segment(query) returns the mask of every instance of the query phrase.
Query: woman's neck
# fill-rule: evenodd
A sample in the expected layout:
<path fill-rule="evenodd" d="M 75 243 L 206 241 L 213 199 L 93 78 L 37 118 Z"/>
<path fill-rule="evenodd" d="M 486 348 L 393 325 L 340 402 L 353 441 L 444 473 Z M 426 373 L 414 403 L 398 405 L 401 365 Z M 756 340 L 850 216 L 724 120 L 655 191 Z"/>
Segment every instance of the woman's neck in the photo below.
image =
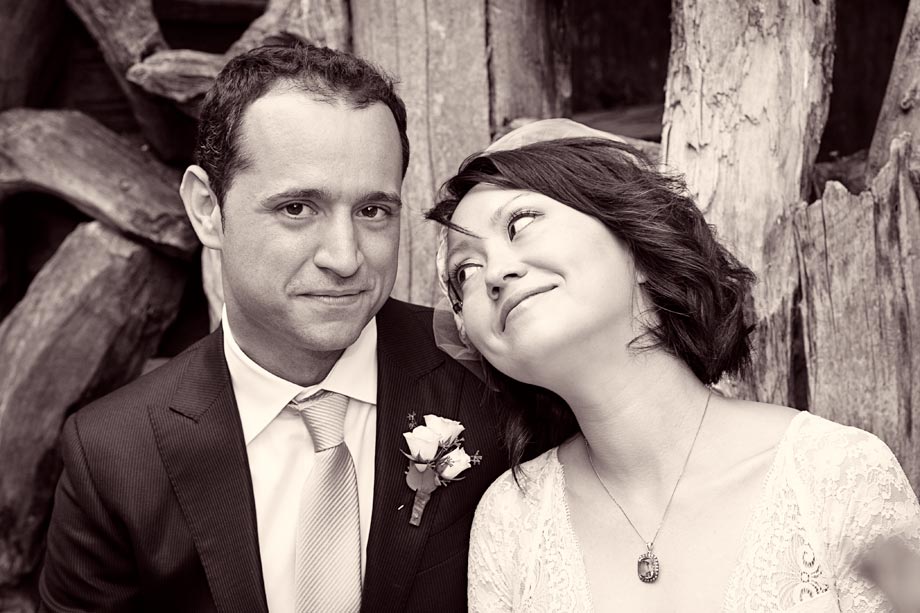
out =
<path fill-rule="evenodd" d="M 579 369 L 553 390 L 565 400 L 573 410 L 589 448 L 593 464 L 607 485 L 617 489 L 670 491 L 686 459 L 708 399 L 709 391 L 682 361 L 662 351 L 654 350 L 624 356 L 619 359 L 592 362 L 592 367 Z"/>

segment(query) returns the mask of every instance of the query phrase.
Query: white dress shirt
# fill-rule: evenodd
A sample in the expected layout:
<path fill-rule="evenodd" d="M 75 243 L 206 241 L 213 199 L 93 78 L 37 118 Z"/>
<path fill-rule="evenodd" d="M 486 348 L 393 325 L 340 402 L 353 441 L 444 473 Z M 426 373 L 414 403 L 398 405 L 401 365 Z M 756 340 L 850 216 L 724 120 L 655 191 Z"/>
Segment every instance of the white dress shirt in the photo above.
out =
<path fill-rule="evenodd" d="M 257 519 L 258 536 L 268 608 L 273 613 L 295 613 L 295 537 L 302 486 L 314 463 L 313 443 L 302 419 L 292 409 L 284 410 L 290 400 L 303 391 L 310 393 L 323 389 L 343 394 L 349 397 L 344 427 L 344 439 L 354 461 L 357 479 L 362 550 L 362 578 L 366 564 L 366 547 L 371 521 L 374 474 L 377 380 L 377 332 L 375 318 L 369 322 L 356 342 L 345 350 L 325 379 L 316 385 L 305 388 L 270 373 L 245 355 L 233 337 L 225 308 L 222 320 L 224 351 L 242 424 L 252 479 Z"/>

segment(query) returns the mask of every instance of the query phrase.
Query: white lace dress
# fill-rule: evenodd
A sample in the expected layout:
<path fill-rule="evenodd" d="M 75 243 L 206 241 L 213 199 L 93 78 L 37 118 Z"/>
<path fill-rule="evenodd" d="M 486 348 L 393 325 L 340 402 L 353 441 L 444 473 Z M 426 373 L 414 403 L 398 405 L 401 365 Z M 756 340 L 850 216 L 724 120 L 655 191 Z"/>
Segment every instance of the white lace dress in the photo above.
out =
<path fill-rule="evenodd" d="M 879 536 L 904 533 L 920 549 L 920 506 L 900 466 L 887 446 L 873 435 L 804 412 L 794 417 L 780 443 L 747 529 L 738 563 L 728 584 L 721 611 L 744 613 L 791 611 L 815 613 L 881 612 L 891 610 L 881 592 L 855 573 L 856 556 Z M 568 517 L 563 469 L 555 448 L 522 466 L 526 493 L 516 485 L 509 470 L 490 487 L 477 508 L 471 536 L 469 568 L 469 608 L 474 612 L 527 611 L 587 612 L 593 610 L 580 549 Z"/>

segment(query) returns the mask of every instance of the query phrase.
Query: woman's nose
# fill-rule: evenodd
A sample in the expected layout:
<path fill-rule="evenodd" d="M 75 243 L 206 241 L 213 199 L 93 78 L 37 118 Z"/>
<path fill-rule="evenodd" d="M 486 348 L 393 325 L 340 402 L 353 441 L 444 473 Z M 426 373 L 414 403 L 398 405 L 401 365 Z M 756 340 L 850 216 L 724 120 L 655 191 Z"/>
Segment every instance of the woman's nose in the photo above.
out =
<path fill-rule="evenodd" d="M 485 278 L 488 295 L 494 300 L 499 299 L 504 288 L 511 282 L 522 277 L 526 274 L 526 269 L 522 263 L 518 260 L 507 259 L 502 262 L 492 266 L 487 269 Z"/>

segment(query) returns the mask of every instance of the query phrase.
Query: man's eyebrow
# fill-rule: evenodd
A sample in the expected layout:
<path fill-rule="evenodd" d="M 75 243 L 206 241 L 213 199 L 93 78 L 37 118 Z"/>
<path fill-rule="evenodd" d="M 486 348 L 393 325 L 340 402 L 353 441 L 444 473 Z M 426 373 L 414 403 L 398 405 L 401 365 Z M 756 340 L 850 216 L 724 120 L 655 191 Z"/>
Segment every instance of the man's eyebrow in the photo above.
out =
<path fill-rule="evenodd" d="M 322 202 L 329 201 L 333 199 L 329 192 L 321 188 L 295 188 L 269 195 L 262 200 L 263 204 L 287 200 L 306 200 Z"/>
<path fill-rule="evenodd" d="M 262 200 L 263 204 L 290 200 L 308 200 L 316 202 L 333 202 L 336 198 L 328 191 L 321 188 L 296 188 L 269 195 Z M 397 207 L 402 207 L 402 201 L 398 194 L 380 191 L 364 193 L 356 199 L 355 204 L 360 205 L 373 203 L 382 204 L 390 204 Z"/>
<path fill-rule="evenodd" d="M 390 204 L 397 207 L 402 207 L 402 201 L 399 195 L 394 193 L 379 191 L 374 191 L 363 195 L 357 199 L 357 204 Z"/>

